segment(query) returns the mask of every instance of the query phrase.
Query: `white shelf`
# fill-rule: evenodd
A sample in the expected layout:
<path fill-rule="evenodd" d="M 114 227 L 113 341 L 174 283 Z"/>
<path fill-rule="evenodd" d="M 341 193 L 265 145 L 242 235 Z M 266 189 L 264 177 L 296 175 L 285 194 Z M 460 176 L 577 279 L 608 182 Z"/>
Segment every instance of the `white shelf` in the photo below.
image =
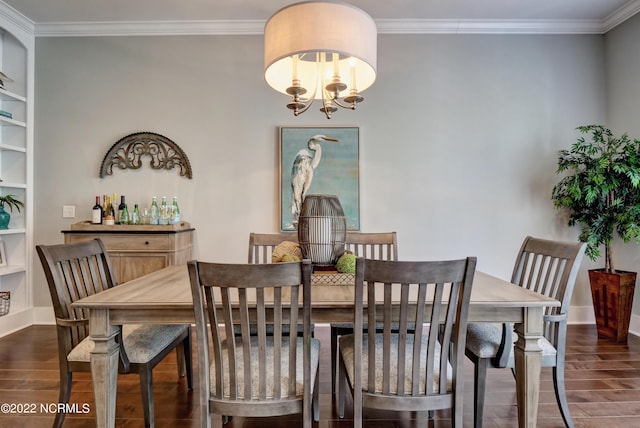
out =
<path fill-rule="evenodd" d="M 27 187 L 25 183 L 5 182 L 0 182 L 0 188 L 11 188 L 26 189 L 26 187 Z"/>
<path fill-rule="evenodd" d="M 10 229 L 6 229 L 0 230 L 0 235 L 7 235 L 22 234 L 26 233 L 26 229 L 24 228 L 8 228 Z"/>
<path fill-rule="evenodd" d="M 26 103 L 26 97 L 16 94 L 3 88 L 0 88 L 0 100 L 16 101 L 20 101 L 21 102 Z"/>
<path fill-rule="evenodd" d="M 9 266 L 0 267 L 0 277 L 12 274 L 19 273 L 27 271 L 26 270 L 25 266 L 17 265 L 7 265 Z"/>
<path fill-rule="evenodd" d="M 17 152 L 26 153 L 26 148 L 18 146 L 8 144 L 4 144 L 0 143 L 0 150 L 13 151 Z"/>
<path fill-rule="evenodd" d="M 26 127 L 26 123 L 24 122 L 9 118 L 0 115 L 0 125 L 10 125 L 22 127 Z"/>

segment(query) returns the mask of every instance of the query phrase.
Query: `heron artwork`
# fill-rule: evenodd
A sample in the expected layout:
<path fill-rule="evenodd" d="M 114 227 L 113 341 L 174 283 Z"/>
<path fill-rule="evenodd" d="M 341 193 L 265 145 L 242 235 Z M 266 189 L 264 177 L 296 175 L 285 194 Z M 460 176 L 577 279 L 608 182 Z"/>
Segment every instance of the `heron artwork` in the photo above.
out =
<path fill-rule="evenodd" d="M 319 143 L 323 141 L 336 142 L 340 140 L 322 135 L 315 135 L 307 141 L 307 149 L 303 149 L 298 152 L 294 160 L 291 173 L 291 186 L 292 198 L 291 211 L 294 222 L 297 222 L 304 199 L 313 179 L 314 171 L 320 163 L 322 152 L 321 147 Z M 310 152 L 313 152 L 313 156 Z"/>

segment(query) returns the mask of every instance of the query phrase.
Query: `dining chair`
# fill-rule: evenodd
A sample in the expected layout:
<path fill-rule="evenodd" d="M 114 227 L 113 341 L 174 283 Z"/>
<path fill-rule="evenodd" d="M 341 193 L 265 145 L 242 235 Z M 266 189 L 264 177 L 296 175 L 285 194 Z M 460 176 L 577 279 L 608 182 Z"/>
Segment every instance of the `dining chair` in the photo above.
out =
<path fill-rule="evenodd" d="M 400 411 L 428 411 L 450 408 L 452 412 L 452 427 L 462 427 L 462 394 L 464 363 L 464 353 L 469 303 L 476 262 L 475 256 L 460 260 L 444 261 L 383 261 L 358 258 L 356 262 L 354 334 L 339 337 L 338 415 L 343 418 L 346 392 L 348 386 L 353 396 L 354 427 L 362 427 L 363 408 Z M 365 325 L 382 324 L 381 332 L 377 329 L 366 329 Z M 414 324 L 413 334 L 408 331 L 408 324 Z M 397 324 L 398 332 L 392 331 Z"/>
<path fill-rule="evenodd" d="M 251 232 L 249 236 L 248 255 L 247 263 L 252 264 L 259 264 L 272 263 L 274 255 L 279 259 L 282 254 L 278 254 L 281 244 L 285 243 L 298 244 L 297 232 L 263 233 L 257 233 Z M 298 334 L 302 337 L 302 326 L 298 326 Z M 252 324 L 251 329 L 253 335 L 256 331 L 256 326 Z M 270 326 L 268 326 L 268 333 L 271 334 Z M 236 334 L 238 331 L 238 326 L 236 326 Z M 314 330 L 312 325 L 312 335 Z M 287 327 L 285 325 L 285 333 Z"/>
<path fill-rule="evenodd" d="M 311 262 L 299 262 L 264 264 L 225 264 L 190 261 L 188 267 L 193 298 L 200 377 L 199 390 L 201 427 L 210 427 L 212 414 L 222 415 L 223 424 L 232 416 L 263 417 L 299 413 L 303 413 L 303 427 L 310 427 L 313 419 L 319 421 L 318 396 L 319 358 L 320 342 L 311 337 Z M 303 326 L 304 336 L 299 338 L 295 333 L 300 322 Z M 257 334 L 251 334 L 251 323 L 257 325 Z M 240 335 L 234 334 L 234 325 L 240 326 Z M 267 323 L 272 327 L 272 334 L 267 334 Z"/>
<path fill-rule="evenodd" d="M 265 233 L 255 233 L 251 232 L 249 236 L 248 254 L 248 258 L 247 262 L 251 264 L 257 264 L 272 263 L 272 256 L 276 247 L 284 242 L 298 242 L 297 232 Z"/>
<path fill-rule="evenodd" d="M 349 251 L 358 257 L 380 260 L 398 260 L 398 252 L 397 235 L 394 230 L 393 232 L 347 232 L 345 250 Z M 336 391 L 337 354 L 338 340 L 339 336 L 353 333 L 353 325 L 348 323 L 331 323 L 330 330 L 332 393 Z"/>
<path fill-rule="evenodd" d="M 519 286 L 555 299 L 562 304 L 558 307 L 547 307 L 544 316 L 544 336 L 539 342 L 542 352 L 542 367 L 552 367 L 554 389 L 558 405 L 566 427 L 574 427 L 566 397 L 564 370 L 568 312 L 577 274 L 584 254 L 586 243 L 561 242 L 530 237 L 526 237 L 517 256 L 511 279 L 511 282 Z M 513 371 L 515 366 L 514 347 L 517 337 L 512 324 L 469 323 L 467 335 L 466 355 L 474 364 L 474 427 L 482 428 L 487 374 L 488 368 L 509 368 Z"/>
<path fill-rule="evenodd" d="M 96 239 L 67 244 L 51 245 L 37 245 L 36 249 L 43 267 L 53 303 L 58 341 L 58 355 L 60 370 L 59 403 L 68 403 L 71 393 L 73 372 L 91 372 L 90 355 L 95 343 L 89 337 L 89 314 L 87 309 L 75 308 L 71 304 L 80 299 L 116 286 L 116 281 L 108 255 L 101 240 Z M 126 325 L 118 327 L 119 361 L 118 369 L 120 374 L 139 373 L 140 380 L 145 427 L 154 427 L 153 368 L 174 349 L 178 351 L 179 375 L 183 376 L 186 372 L 188 388 L 192 389 L 191 340 L 190 325 Z M 53 423 L 54 428 L 62 426 L 66 412 L 58 412 Z"/>

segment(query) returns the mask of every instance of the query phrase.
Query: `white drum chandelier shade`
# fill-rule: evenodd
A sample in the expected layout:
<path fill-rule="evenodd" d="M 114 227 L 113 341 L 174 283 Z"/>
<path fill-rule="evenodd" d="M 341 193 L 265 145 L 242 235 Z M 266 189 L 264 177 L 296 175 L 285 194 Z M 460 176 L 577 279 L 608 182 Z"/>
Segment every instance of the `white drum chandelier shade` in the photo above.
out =
<path fill-rule="evenodd" d="M 345 3 L 309 1 L 290 5 L 276 12 L 266 23 L 264 36 L 265 50 L 264 64 L 266 82 L 278 92 L 292 96 L 292 101 L 287 105 L 297 115 L 307 110 L 314 99 L 323 100 L 322 110 L 330 119 L 330 113 L 337 110 L 336 106 L 354 109 L 356 104 L 364 99 L 359 94 L 372 85 L 376 78 L 377 54 L 377 28 L 372 18 L 359 8 Z"/>

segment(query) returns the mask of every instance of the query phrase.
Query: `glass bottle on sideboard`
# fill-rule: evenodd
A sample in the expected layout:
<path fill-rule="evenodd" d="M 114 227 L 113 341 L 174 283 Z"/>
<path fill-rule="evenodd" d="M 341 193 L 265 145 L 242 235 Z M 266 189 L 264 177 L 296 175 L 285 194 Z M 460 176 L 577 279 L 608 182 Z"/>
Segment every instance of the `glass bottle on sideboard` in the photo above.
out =
<path fill-rule="evenodd" d="M 103 222 L 103 210 L 102 206 L 100 202 L 100 196 L 96 196 L 96 202 L 92 209 L 92 224 L 102 224 Z"/>
<path fill-rule="evenodd" d="M 180 222 L 181 213 L 178 204 L 177 200 L 177 196 L 173 196 L 172 209 L 172 219 L 171 224 L 175 224 Z"/>
<path fill-rule="evenodd" d="M 125 197 L 124 195 L 121 195 L 120 199 L 120 203 L 118 207 L 118 220 L 121 224 L 122 222 L 122 213 L 125 208 L 126 208 Z M 114 202 L 115 204 L 115 199 Z"/>
<path fill-rule="evenodd" d="M 123 208 L 120 211 L 120 224 L 125 225 L 131 224 L 130 223 L 130 218 L 128 210 L 127 204 L 125 203 Z"/>
<path fill-rule="evenodd" d="M 154 225 L 160 224 L 159 223 L 160 214 L 159 209 L 157 203 L 157 198 L 153 195 L 150 211 L 150 219 L 149 224 Z"/>
<path fill-rule="evenodd" d="M 130 223 L 133 225 L 137 225 L 141 224 L 141 218 L 138 204 L 134 204 L 134 209 L 131 215 Z"/>
<path fill-rule="evenodd" d="M 161 201 L 160 212 L 160 217 L 159 224 L 164 225 L 170 224 L 169 223 L 170 213 L 170 209 L 167 204 L 166 196 L 163 196 Z"/>

